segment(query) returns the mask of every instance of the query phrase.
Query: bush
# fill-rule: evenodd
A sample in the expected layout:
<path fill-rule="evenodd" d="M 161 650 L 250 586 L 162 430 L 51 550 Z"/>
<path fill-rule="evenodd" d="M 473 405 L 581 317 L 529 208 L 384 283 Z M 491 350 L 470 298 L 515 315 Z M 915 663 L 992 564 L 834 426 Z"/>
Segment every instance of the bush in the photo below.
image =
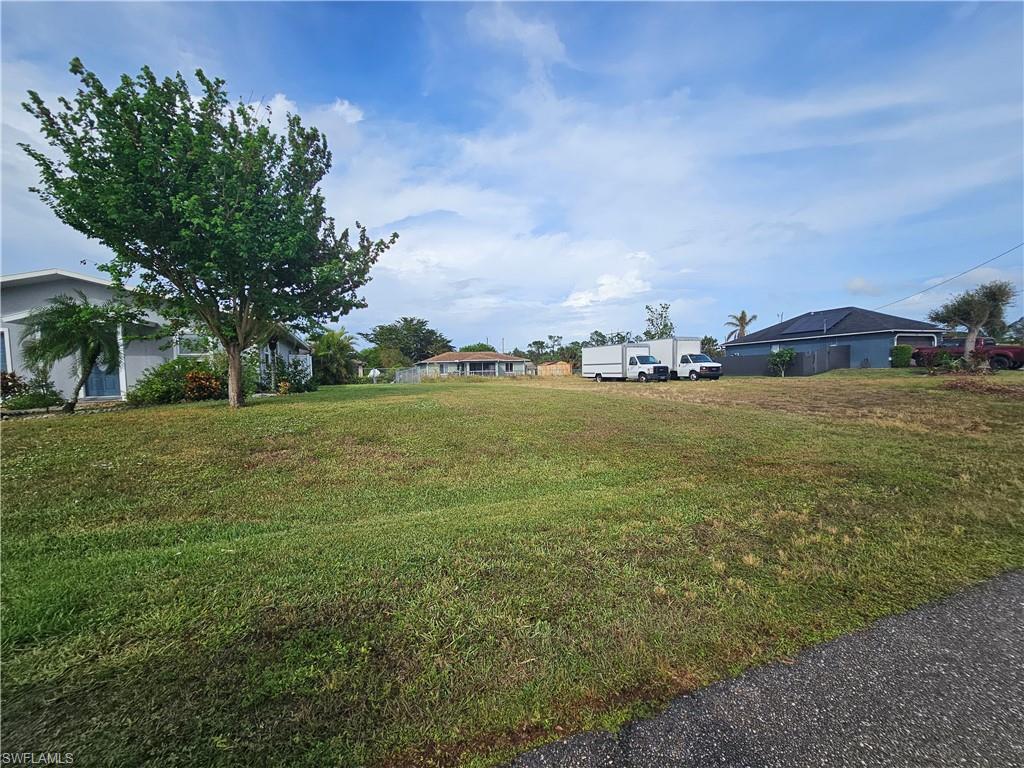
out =
<path fill-rule="evenodd" d="M 226 386 L 219 371 L 215 370 L 211 362 L 203 358 L 179 357 L 146 370 L 134 387 L 127 393 L 127 401 L 133 405 L 152 405 L 182 402 L 187 399 L 187 379 L 189 373 L 200 373 L 218 380 L 222 391 L 226 391 Z"/>
<path fill-rule="evenodd" d="M 27 391 L 29 384 L 25 379 L 12 372 L 0 372 L 0 399 L 6 400 L 8 398 L 22 394 Z"/>
<path fill-rule="evenodd" d="M 276 378 L 277 392 L 280 394 L 297 393 L 314 391 L 318 388 L 318 384 L 301 360 L 295 358 L 287 362 L 279 357 L 276 361 Z M 261 383 L 263 391 L 272 391 L 271 382 L 268 375 Z M 286 388 L 282 388 L 281 384 L 287 384 Z"/>
<path fill-rule="evenodd" d="M 940 347 L 935 347 L 931 348 L 923 349 L 918 352 L 918 361 L 919 365 L 925 367 L 931 372 L 938 370 L 952 370 L 959 367 L 958 362 L 952 356 L 949 351 Z"/>
<path fill-rule="evenodd" d="M 914 351 L 913 346 L 902 344 L 891 347 L 890 354 L 891 368 L 903 368 L 910 367 L 911 361 Z"/>
<path fill-rule="evenodd" d="M 63 397 L 57 390 L 53 382 L 45 375 L 36 375 L 28 383 L 21 382 L 22 391 L 4 399 L 3 406 L 11 410 L 25 410 L 39 408 L 48 408 L 62 405 L 66 402 Z"/>
<path fill-rule="evenodd" d="M 224 398 L 224 391 L 221 380 L 218 376 L 211 372 L 200 370 L 192 370 L 185 373 L 184 397 L 185 401 L 199 401 Z"/>
<path fill-rule="evenodd" d="M 778 373 L 781 377 L 785 377 L 785 371 L 792 363 L 796 357 L 796 351 L 791 348 L 782 348 L 769 354 L 767 362 L 772 370 Z"/>

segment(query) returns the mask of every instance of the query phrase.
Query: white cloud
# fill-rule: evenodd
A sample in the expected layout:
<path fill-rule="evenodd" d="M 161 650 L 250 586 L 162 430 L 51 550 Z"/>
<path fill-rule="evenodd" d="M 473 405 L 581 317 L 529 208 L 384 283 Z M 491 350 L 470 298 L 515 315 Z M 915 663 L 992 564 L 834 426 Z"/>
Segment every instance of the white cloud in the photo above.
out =
<path fill-rule="evenodd" d="M 350 124 L 361 122 L 363 120 L 364 114 L 361 109 L 347 100 L 339 98 L 330 106 L 330 111 L 340 117 L 346 122 Z"/>
<path fill-rule="evenodd" d="M 875 282 L 866 278 L 857 276 L 846 282 L 846 290 L 851 294 L 863 296 L 876 296 L 880 295 L 882 291 L 880 286 Z"/>
<path fill-rule="evenodd" d="M 651 289 L 651 285 L 640 277 L 637 271 L 633 270 L 621 275 L 604 274 L 598 277 L 596 288 L 588 290 L 573 291 L 563 303 L 563 306 L 574 308 L 585 308 L 595 304 L 632 298 Z"/>

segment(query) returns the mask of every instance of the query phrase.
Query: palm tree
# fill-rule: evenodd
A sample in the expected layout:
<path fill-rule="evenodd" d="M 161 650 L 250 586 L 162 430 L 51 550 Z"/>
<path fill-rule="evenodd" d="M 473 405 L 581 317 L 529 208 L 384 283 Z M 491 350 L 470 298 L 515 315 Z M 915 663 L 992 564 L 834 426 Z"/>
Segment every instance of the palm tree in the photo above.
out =
<path fill-rule="evenodd" d="M 79 300 L 62 293 L 49 300 L 48 305 L 34 310 L 23 320 L 24 332 L 22 344 L 23 356 L 28 367 L 37 370 L 49 370 L 57 362 L 66 358 L 73 358 L 73 371 L 79 377 L 70 398 L 63 408 L 67 412 L 74 412 L 80 392 L 97 364 L 102 363 L 107 370 L 119 367 L 121 356 L 119 325 L 129 319 L 130 311 L 116 300 L 94 305 L 81 291 L 77 291 Z"/>
<path fill-rule="evenodd" d="M 744 309 L 738 314 L 729 315 L 729 320 L 723 325 L 733 328 L 727 336 L 727 341 L 742 338 L 746 335 L 748 326 L 752 324 L 756 321 L 758 316 L 756 314 L 748 316 Z"/>
<path fill-rule="evenodd" d="M 310 338 L 318 380 L 325 384 L 338 384 L 347 383 L 353 376 L 353 366 L 352 361 L 355 357 L 355 338 L 342 327 L 336 330 L 326 330 Z"/>

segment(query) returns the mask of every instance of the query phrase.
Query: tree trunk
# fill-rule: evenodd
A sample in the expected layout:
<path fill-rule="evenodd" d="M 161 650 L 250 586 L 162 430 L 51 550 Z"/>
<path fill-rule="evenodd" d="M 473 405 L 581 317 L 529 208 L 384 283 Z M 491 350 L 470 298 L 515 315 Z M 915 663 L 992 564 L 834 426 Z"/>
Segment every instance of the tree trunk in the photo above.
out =
<path fill-rule="evenodd" d="M 71 397 L 64 405 L 62 409 L 65 413 L 70 413 L 74 412 L 79 398 L 79 394 L 86 383 L 92 371 L 92 366 L 87 370 L 85 370 L 78 380 Z"/>
<path fill-rule="evenodd" d="M 976 327 L 968 327 L 967 335 L 965 339 L 963 358 L 969 369 L 975 367 L 975 360 L 972 356 L 976 346 L 978 336 L 980 332 L 980 328 Z M 988 369 L 989 366 L 987 358 L 983 358 L 976 366 L 978 369 Z"/>
<path fill-rule="evenodd" d="M 227 345 L 226 351 L 228 363 L 228 398 L 230 407 L 240 407 L 244 405 L 244 394 L 242 382 L 242 374 L 241 345 L 235 342 Z"/>

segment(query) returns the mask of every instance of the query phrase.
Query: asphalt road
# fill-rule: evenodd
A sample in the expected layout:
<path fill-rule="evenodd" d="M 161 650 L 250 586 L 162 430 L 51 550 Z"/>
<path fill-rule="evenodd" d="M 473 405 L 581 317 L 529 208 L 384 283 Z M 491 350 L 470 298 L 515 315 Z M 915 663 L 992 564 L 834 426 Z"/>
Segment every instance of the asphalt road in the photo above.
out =
<path fill-rule="evenodd" d="M 829 766 L 991 766 L 1001 768 L 1024 766 L 1024 570 L 1003 575 L 964 592 L 805 651 L 791 664 L 774 663 L 677 699 L 659 716 L 630 724 L 617 734 L 589 732 L 527 753 L 510 764 L 516 768 L 615 768 Z"/>

